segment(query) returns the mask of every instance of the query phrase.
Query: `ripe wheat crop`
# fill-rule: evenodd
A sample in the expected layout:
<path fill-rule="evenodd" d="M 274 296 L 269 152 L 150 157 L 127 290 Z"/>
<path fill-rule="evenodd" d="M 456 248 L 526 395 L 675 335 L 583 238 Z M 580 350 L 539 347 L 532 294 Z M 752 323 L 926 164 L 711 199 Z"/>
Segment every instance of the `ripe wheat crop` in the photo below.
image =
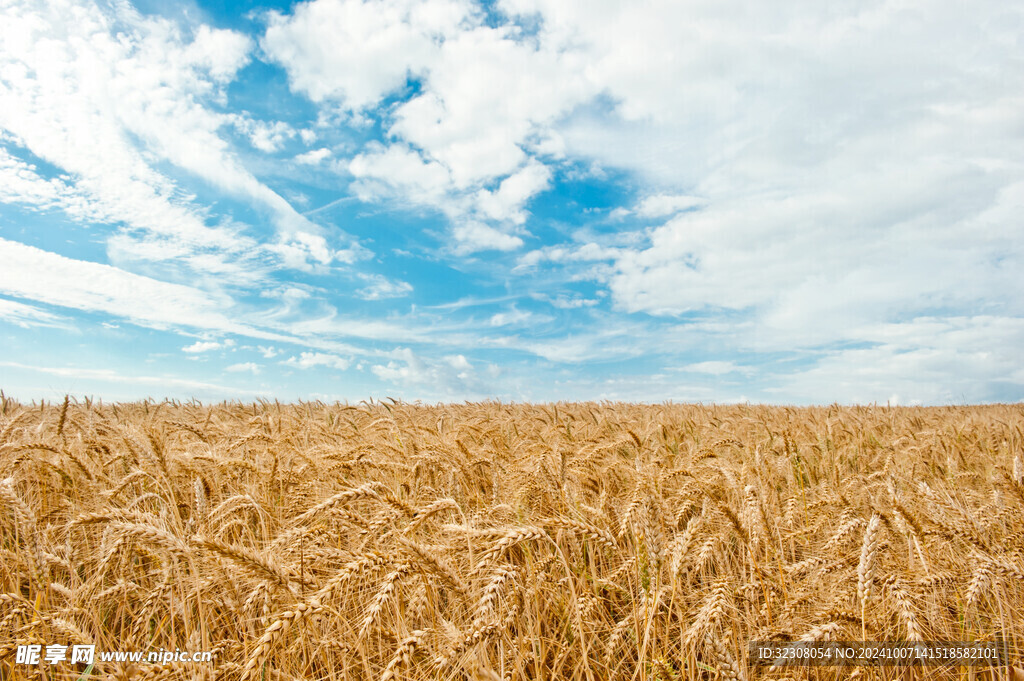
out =
<path fill-rule="evenodd" d="M 393 402 L 205 405 L 179 402 L 22 404 L 4 397 L 0 421 L 0 679 L 79 679 L 82 665 L 16 664 L 18 645 L 93 644 L 100 650 L 212 650 L 211 663 L 95 662 L 87 678 L 120 679 L 513 680 L 840 679 L 851 673 L 834 667 L 758 671 L 748 664 L 748 640 L 1006 640 L 1016 656 L 1010 666 L 974 678 L 1024 678 L 1024 415 L 1021 405 L 950 408 L 806 408 L 611 404 L 510 405 L 498 403 L 426 406 Z M 858 669 L 857 677 L 893 678 L 886 669 Z M 948 671 L 925 669 L 914 678 L 953 678 Z"/>

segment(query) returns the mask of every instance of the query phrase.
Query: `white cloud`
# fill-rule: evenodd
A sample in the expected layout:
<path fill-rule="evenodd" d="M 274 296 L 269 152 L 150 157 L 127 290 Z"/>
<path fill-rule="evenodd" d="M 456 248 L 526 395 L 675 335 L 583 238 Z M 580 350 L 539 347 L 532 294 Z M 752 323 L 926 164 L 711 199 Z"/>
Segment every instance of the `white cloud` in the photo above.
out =
<path fill-rule="evenodd" d="M 775 392 L 807 402 L 826 402 L 833 400 L 862 403 L 885 403 L 895 393 L 904 403 L 946 404 L 1019 400 L 1024 382 L 1020 348 L 1024 347 L 1024 319 L 1009 319 L 983 316 L 945 318 L 922 318 L 902 323 L 883 325 L 863 333 L 876 342 L 870 347 L 833 350 L 828 352 L 812 366 L 775 377 Z"/>
<path fill-rule="evenodd" d="M 8 0 L 0 28 L 0 200 L 36 212 L 63 210 L 72 220 L 116 225 L 106 244 L 110 266 L 70 259 L 0 239 L 0 292 L 26 302 L 0 301 L 0 316 L 17 324 L 57 323 L 31 301 L 118 316 L 138 324 L 201 334 L 193 349 L 233 333 L 317 350 L 284 361 L 293 366 L 345 366 L 362 358 L 379 379 L 447 394 L 480 389 L 486 368 L 465 358 L 476 348 L 517 349 L 560 364 L 637 357 L 736 357 L 780 357 L 777 374 L 718 359 L 681 366 L 677 358 L 651 386 L 664 390 L 678 376 L 719 383 L 744 380 L 803 399 L 925 400 L 1000 399 L 1020 391 L 1020 271 L 1024 270 L 1024 180 L 1023 91 L 1021 9 L 991 0 L 930 7 L 879 1 L 839 7 L 801 0 L 781 8 L 731 0 L 716 2 L 589 3 L 578 0 L 502 0 L 486 9 L 471 0 L 314 0 L 268 16 L 262 50 L 286 69 L 292 89 L 317 103 L 317 122 L 260 121 L 247 112 L 228 113 L 228 85 L 251 58 L 254 42 L 241 34 L 140 15 L 127 4 L 58 0 L 43 4 Z M 546 244 L 518 258 L 509 290 L 574 312 L 560 317 L 591 325 L 548 340 L 515 305 L 470 312 L 353 320 L 337 312 L 324 283 L 305 298 L 282 295 L 263 316 L 232 300 L 242 284 L 285 289 L 271 270 L 282 265 L 323 274 L 368 254 L 355 244 L 339 250 L 320 229 L 244 166 L 229 142 L 237 133 L 259 150 L 287 153 L 286 170 L 317 177 L 333 170 L 359 200 L 439 212 L 450 224 L 441 258 Z M 531 225 L 531 202 L 549 187 L 610 182 L 629 208 L 606 205 L 570 221 Z M 217 216 L 170 177 L 181 169 L 268 217 L 277 241 L 260 245 L 254 229 Z M 408 294 L 412 284 L 374 275 L 347 274 L 358 295 L 371 301 Z M 642 395 L 640 376 L 614 379 L 601 395 Z M 395 338 L 460 354 L 386 353 Z M 599 289 L 585 298 L 554 293 L 581 279 Z M 209 277 L 194 278 L 161 262 L 172 258 Z M 375 341 L 371 350 L 342 347 L 338 337 Z M 502 279 L 509 256 L 493 257 L 493 283 Z M 483 257 L 460 263 L 472 277 L 484 269 Z M 687 386 L 688 395 L 711 396 L 706 386 Z M 474 314 L 474 329 L 451 319 Z M 566 244 L 540 240 L 567 231 Z M 186 287 L 158 281 L 168 271 Z"/>
<path fill-rule="evenodd" d="M 21 203 L 42 209 L 59 207 L 63 204 L 71 208 L 73 191 L 64 181 L 58 178 L 47 180 L 38 175 L 36 166 L 13 156 L 4 148 L 0 146 L 0 203 Z"/>
<path fill-rule="evenodd" d="M 298 357 L 293 356 L 287 359 L 283 364 L 303 369 L 307 369 L 319 366 L 324 366 L 335 369 L 342 370 L 348 369 L 351 364 L 351 360 L 337 355 L 327 353 L 315 352 L 301 352 Z"/>
<path fill-rule="evenodd" d="M 5 265 L 0 271 L 0 293 L 90 313 L 103 313 L 142 326 L 159 329 L 197 329 L 220 334 L 234 334 L 267 341 L 286 343 L 308 342 L 297 335 L 300 324 L 278 324 L 270 318 L 264 326 L 247 324 L 240 316 L 234 302 L 230 297 L 179 284 L 166 282 L 136 274 L 108 265 L 69 258 L 20 243 L 0 238 L 0 259 Z M 223 347 L 232 347 L 236 341 L 228 339 L 220 342 Z M 307 333 L 316 334 L 315 323 Z M 397 333 L 396 327 L 389 327 L 391 335 Z M 309 344 L 325 342 L 310 338 Z"/>
<path fill-rule="evenodd" d="M 90 385 L 114 385 L 149 386 L 153 392 L 141 392 L 135 391 L 125 394 L 122 399 L 139 399 L 143 397 L 156 395 L 165 396 L 176 394 L 186 397 L 201 395 L 217 396 L 222 399 L 235 398 L 239 395 L 264 395 L 265 391 L 257 391 L 183 378 L 171 375 L 155 376 L 121 372 L 109 369 L 84 368 L 80 367 L 47 367 L 0 360 L 0 366 L 29 372 L 46 374 L 66 381 L 65 387 L 51 389 L 54 395 L 74 394 L 78 392 L 73 381 L 88 381 Z"/>
<path fill-rule="evenodd" d="M 664 351 L 663 338 L 655 333 L 649 325 L 630 320 L 617 319 L 603 313 L 591 313 L 585 329 L 559 336 L 540 338 L 516 335 L 485 339 L 486 343 L 495 347 L 525 351 L 551 362 L 575 364 L 596 360 L 627 359 Z"/>
<path fill-rule="evenodd" d="M 295 156 L 294 161 L 301 164 L 308 165 L 318 165 L 331 156 L 331 151 L 328 147 L 324 147 L 313 150 Z"/>
<path fill-rule="evenodd" d="M 233 364 L 225 368 L 225 371 L 235 373 L 250 373 L 254 375 L 261 373 L 261 366 L 252 362 L 247 362 L 245 363 L 239 363 Z"/>
<path fill-rule="evenodd" d="M 381 275 L 369 274 L 360 274 L 359 277 L 368 285 L 357 290 L 355 295 L 365 300 L 376 300 L 403 297 L 412 292 L 413 288 L 408 282 L 390 279 Z"/>
<path fill-rule="evenodd" d="M 749 373 L 752 368 L 740 366 L 731 361 L 719 361 L 714 360 L 690 364 L 681 368 L 681 370 L 686 372 L 708 374 L 716 376 L 740 372 L 744 372 Z"/>
<path fill-rule="evenodd" d="M 272 346 L 257 346 L 257 348 L 263 357 L 269 359 L 274 357 L 280 354 L 279 350 Z"/>
<path fill-rule="evenodd" d="M 464 355 L 459 354 L 445 357 L 445 359 L 450 366 L 456 369 L 464 371 L 473 369 L 472 365 Z"/>
<path fill-rule="evenodd" d="M 659 1 L 640 10 L 632 6 L 551 0 L 508 0 L 497 4 L 506 14 L 526 16 L 540 31 L 527 39 L 512 22 L 488 25 L 464 5 L 425 3 L 421 7 L 446 8 L 444 28 L 418 29 L 409 3 L 320 0 L 300 6 L 292 17 L 274 16 L 265 41 L 290 73 L 293 86 L 319 101 L 331 97 L 352 107 L 369 106 L 402 86 L 408 73 L 419 79 L 419 92 L 389 111 L 391 146 L 359 154 L 350 165 L 363 199 L 383 198 L 382 186 L 415 202 L 445 206 L 457 226 L 467 219 L 524 222 L 523 204 L 547 185 L 550 171 L 538 149 L 557 139 L 558 152 L 637 172 L 657 188 L 636 205 L 636 215 L 661 218 L 699 205 L 710 213 L 707 224 L 726 219 L 720 238 L 699 254 L 676 247 L 670 253 L 626 254 L 612 289 L 623 308 L 661 313 L 722 304 L 717 273 L 688 275 L 687 268 L 742 266 L 751 272 L 753 258 L 729 254 L 733 243 L 753 253 L 766 249 L 761 236 L 782 235 L 766 248 L 777 261 L 814 252 L 836 236 L 848 240 L 855 226 L 876 219 L 879 196 L 900 214 L 924 207 L 920 190 L 976 179 L 982 192 L 1007 189 L 1022 148 L 1013 122 L 1024 77 L 1007 66 L 1022 48 L 1007 28 L 1021 13 L 994 2 L 970 9 L 948 6 L 927 12 L 878 3 L 835 11 L 808 2 L 770 10 L 737 0 L 712 5 Z M 749 286 L 728 288 L 731 308 L 757 304 Z M 469 241 L 455 252 L 472 252 L 481 232 L 462 226 L 451 231 L 456 241 Z M 844 218 L 804 235 L 809 215 L 831 220 L 841 208 Z M 756 288 L 766 291 L 793 285 L 784 278 Z M 673 299 L 678 284 L 688 291 L 681 302 Z M 341 49 L 335 49 L 339 34 L 352 36 Z M 946 192 L 947 203 L 958 203 L 958 193 Z M 504 249 L 515 247 L 504 229 Z M 736 220 L 749 222 L 749 228 L 735 230 Z M 964 137 L 964 127 L 985 132 Z M 776 215 L 759 216 L 763 204 Z M 397 40 L 410 48 L 390 50 Z M 640 261 L 663 261 L 664 269 Z M 497 190 L 480 186 L 498 180 Z"/>
<path fill-rule="evenodd" d="M 497 7 L 540 27 L 527 39 L 510 23 L 489 26 L 464 9 L 436 37 L 355 76 L 336 66 L 353 64 L 355 49 L 347 45 L 338 57 L 327 49 L 334 38 L 322 26 L 349 16 L 363 43 L 383 46 L 414 33 L 406 4 L 317 1 L 273 23 L 274 32 L 287 25 L 290 50 L 274 53 L 289 69 L 294 86 L 317 99 L 332 98 L 365 107 L 399 88 L 406 73 L 419 78 L 419 92 L 390 110 L 392 145 L 358 154 L 349 166 L 366 201 L 396 193 L 415 203 L 449 206 L 455 254 L 519 248 L 523 239 L 491 222 L 523 223 L 525 202 L 547 186 L 551 173 L 538 146 L 631 171 L 647 182 L 634 214 L 652 219 L 680 214 L 652 232 L 649 246 L 586 254 L 556 246 L 526 255 L 518 266 L 612 259 L 614 270 L 593 269 L 623 311 L 671 314 L 720 308 L 751 312 L 769 329 L 791 328 L 804 335 L 828 316 L 838 338 L 860 321 L 881 320 L 938 306 L 967 310 L 995 291 L 1014 291 L 1013 274 L 1023 266 L 1021 241 L 1004 238 L 1020 196 L 1022 142 L 1015 123 L 1024 76 L 1010 65 L 1023 48 L 1007 28 L 1022 17 L 998 2 L 920 10 L 877 2 L 838 10 L 807 2 L 772 10 L 736 0 L 716 4 L 657 2 L 640 10 L 632 6 L 551 0 L 506 0 Z M 320 91 L 336 69 L 338 79 L 372 78 L 372 83 L 340 82 Z M 964 288 L 944 274 L 952 270 L 972 282 Z M 1004 294 L 998 304 L 1008 311 L 1014 303 Z"/>
<path fill-rule="evenodd" d="M 16 325 L 22 328 L 28 328 L 36 326 L 44 326 L 48 327 L 65 326 L 66 322 L 59 317 L 46 311 L 33 306 L 6 299 L 0 298 L 0 320 Z"/>
<path fill-rule="evenodd" d="M 169 198 L 173 188 L 166 180 L 153 174 L 145 180 L 135 179 L 140 175 L 148 174 L 148 169 L 136 168 L 136 178 L 126 178 L 124 184 L 117 186 L 118 177 L 80 178 L 76 183 L 69 175 L 46 179 L 39 174 L 37 166 L 14 156 L 6 149 L 0 148 L 0 202 L 19 203 L 30 209 L 42 210 L 59 209 L 74 219 L 85 222 L 126 223 L 146 234 L 146 251 L 137 250 L 136 255 L 159 259 L 189 256 L 202 247 L 225 252 L 233 257 L 242 257 L 241 250 L 254 244 L 229 228 L 209 228 L 194 208 L 175 202 Z M 114 244 L 138 243 L 137 238 L 121 234 L 112 238 Z M 159 184 L 165 185 L 159 189 L 153 188 Z"/>
<path fill-rule="evenodd" d="M 479 190 L 476 200 L 479 211 L 488 218 L 501 221 L 510 221 L 516 224 L 523 224 L 527 218 L 521 208 L 527 200 L 547 187 L 551 176 L 551 171 L 539 162 L 532 161 L 514 174 L 504 179 L 496 191 Z"/>
<path fill-rule="evenodd" d="M 429 342 L 438 335 L 450 331 L 452 325 L 435 323 L 423 323 L 413 318 L 380 318 L 368 317 L 364 318 L 342 315 L 333 306 L 322 304 L 319 316 L 308 316 L 295 320 L 282 320 L 279 327 L 308 341 L 314 338 L 328 339 L 332 342 L 339 338 L 355 338 L 380 341 L 394 341 L 397 337 L 410 342 Z"/>
<path fill-rule="evenodd" d="M 265 247 L 269 251 L 275 253 L 287 267 L 311 272 L 326 271 L 332 261 L 350 264 L 369 256 L 369 252 L 359 244 L 353 243 L 346 249 L 332 250 L 324 237 L 301 230 L 294 230 L 287 239 Z"/>
<path fill-rule="evenodd" d="M 703 200 L 698 197 L 683 195 L 676 195 L 656 194 L 645 198 L 636 208 L 636 213 L 644 217 L 664 217 L 685 210 L 697 207 L 703 204 Z"/>
<path fill-rule="evenodd" d="M 218 113 L 207 104 L 223 97 L 224 86 L 248 60 L 252 41 L 239 33 L 200 26 L 190 31 L 166 19 L 142 16 L 124 2 L 105 10 L 85 0 L 62 0 L 53 3 L 9 2 L 0 29 L 0 63 L 4 73 L 0 88 L 0 124 L 20 145 L 68 174 L 56 180 L 43 180 L 28 164 L 15 162 L 18 185 L 4 193 L 26 190 L 6 199 L 65 210 L 75 219 L 120 223 L 140 237 L 175 241 L 183 251 L 220 251 L 220 258 L 232 259 L 255 248 L 253 240 L 238 237 L 237 230 L 208 226 L 205 213 L 156 167 L 157 162 L 169 163 L 202 178 L 217 188 L 271 210 L 282 247 L 299 242 L 304 258 L 323 264 L 333 259 L 319 228 L 297 213 L 287 202 L 242 166 L 218 131 L 234 115 Z M 252 122 L 253 142 L 266 147 L 275 145 L 276 123 L 263 132 L 260 124 Z M 12 175 L 10 159 L 2 161 L 4 176 Z M 323 242 L 310 249 L 310 241 Z"/>
<path fill-rule="evenodd" d="M 521 325 L 534 318 L 534 315 L 527 311 L 514 308 L 506 312 L 500 312 L 493 315 L 489 320 L 490 326 L 495 327 L 513 325 Z"/>
<path fill-rule="evenodd" d="M 204 353 L 224 347 L 222 343 L 215 341 L 197 341 L 189 346 L 182 347 L 182 351 L 186 353 Z"/>
<path fill-rule="evenodd" d="M 511 175 L 526 163 L 527 156 L 523 149 L 531 139 L 541 136 L 557 119 L 598 91 L 585 71 L 586 65 L 581 54 L 523 40 L 512 26 L 490 27 L 475 25 L 445 40 L 425 77 L 422 93 L 397 107 L 390 133 L 422 149 L 451 170 L 454 186 L 464 188 L 492 179 Z"/>
<path fill-rule="evenodd" d="M 455 32 L 470 10 L 470 3 L 445 0 L 422 2 L 407 0 L 382 0 L 367 2 L 356 0 L 319 0 L 295 5 L 292 16 L 270 13 L 266 33 L 261 44 L 267 54 L 284 65 L 288 71 L 293 89 L 304 93 L 317 103 L 329 98 L 342 101 L 351 108 L 358 109 L 374 105 L 387 94 L 405 86 L 408 75 L 420 73 L 435 58 L 439 41 Z"/>
<path fill-rule="evenodd" d="M 517 249 L 523 245 L 523 240 L 519 237 L 507 234 L 493 227 L 483 223 L 470 220 L 456 225 L 452 231 L 455 242 L 453 246 L 453 251 L 458 254 L 468 254 L 486 250 L 509 251 Z"/>
<path fill-rule="evenodd" d="M 497 379 L 499 372 L 485 370 L 481 376 L 464 355 L 451 355 L 436 359 L 422 356 L 405 347 L 390 353 L 395 358 L 385 364 L 377 364 L 370 367 L 371 372 L 383 381 L 393 383 L 400 395 L 411 392 L 429 399 L 447 400 L 495 394 L 497 386 L 489 384 L 485 379 Z"/>
<path fill-rule="evenodd" d="M 502 181 L 494 191 L 483 189 L 464 191 L 458 188 L 449 169 L 442 163 L 425 159 L 422 154 L 403 144 L 393 144 L 386 147 L 373 143 L 349 162 L 347 169 L 356 178 L 351 187 L 362 201 L 376 201 L 389 198 L 437 209 L 449 217 L 455 224 L 450 233 L 455 242 L 453 252 L 469 253 L 481 250 L 514 250 L 522 245 L 523 241 L 484 221 L 519 225 L 526 221 L 523 205 L 534 195 L 548 186 L 550 171 L 539 163 L 531 162 Z"/>
<path fill-rule="evenodd" d="M 283 147 L 287 140 L 294 138 L 297 133 L 293 127 L 282 121 L 267 122 L 254 119 L 244 114 L 237 114 L 229 116 L 231 121 L 239 132 L 247 137 L 254 148 L 267 153 L 279 151 Z"/>
<path fill-rule="evenodd" d="M 572 297 L 564 295 L 558 295 L 546 300 L 554 307 L 560 309 L 576 309 L 592 307 L 596 306 L 600 302 L 596 299 L 591 299 L 579 297 Z"/>
<path fill-rule="evenodd" d="M 348 164 L 348 170 L 357 180 L 353 187 L 362 200 L 370 201 L 388 195 L 388 190 L 398 190 L 402 196 L 415 203 L 431 205 L 440 205 L 446 197 L 451 184 L 449 171 L 440 163 L 424 160 L 420 154 L 407 146 L 398 144 L 384 147 L 377 143 L 368 146 L 367 151 L 354 157 Z"/>
<path fill-rule="evenodd" d="M 556 363 L 571 363 L 576 364 L 611 355 L 630 356 L 629 354 L 621 354 L 609 349 L 601 341 L 606 339 L 580 334 L 538 341 L 532 341 L 516 339 L 511 339 L 503 345 L 524 350 L 544 359 Z"/>
<path fill-rule="evenodd" d="M 387 134 L 393 141 L 385 147 L 375 144 L 352 159 L 346 168 L 357 180 L 353 187 L 363 201 L 397 198 L 438 209 L 454 220 L 453 238 L 460 243 L 456 252 L 478 251 L 480 231 L 457 227 L 467 220 L 524 223 L 524 204 L 547 187 L 552 173 L 538 158 L 559 156 L 560 142 L 550 125 L 597 90 L 584 73 L 583 55 L 525 41 L 517 26 L 486 26 L 485 15 L 469 2 L 392 0 L 317 0 L 297 6 L 291 17 L 272 13 L 263 43 L 264 50 L 287 69 L 292 87 L 316 101 L 335 100 L 352 109 L 368 109 L 402 88 L 410 77 L 418 80 L 421 92 L 394 107 Z M 519 247 L 506 235 L 501 250 Z"/>
<path fill-rule="evenodd" d="M 975 171 L 940 168 L 922 170 L 910 181 L 895 168 L 874 169 L 868 177 L 852 177 L 845 187 L 802 196 L 725 201 L 701 211 L 681 215 L 653 231 L 649 248 L 623 250 L 615 262 L 615 272 L 609 282 L 614 299 L 627 310 L 669 314 L 708 308 L 761 308 L 763 321 L 771 327 L 805 328 L 818 325 L 842 335 L 843 329 L 865 320 L 889 321 L 893 316 L 940 305 L 965 310 L 986 299 L 1008 311 L 1018 307 L 1004 292 L 1012 291 L 1014 274 L 1024 263 L 1024 249 L 1004 232 L 1012 206 L 1024 206 L 1024 193 L 1015 185 L 999 190 L 999 179 Z M 949 193 L 948 186 L 971 187 L 971 191 Z"/>
<path fill-rule="evenodd" d="M 548 246 L 526 253 L 518 258 L 516 266 L 513 268 L 513 272 L 529 271 L 544 263 L 588 263 L 615 260 L 622 255 L 621 249 L 607 247 L 593 242 L 569 245 Z"/>
<path fill-rule="evenodd" d="M 0 238 L 0 261 L 5 265 L 0 270 L 0 291 L 8 295 L 86 311 L 103 312 L 141 324 L 162 327 L 171 325 L 204 328 L 229 328 L 236 325 L 221 312 L 227 301 L 213 298 L 210 294 L 183 285 L 163 282 L 117 269 L 108 265 L 71 259 L 16 242 Z"/>
<path fill-rule="evenodd" d="M 237 71 L 249 62 L 251 47 L 250 40 L 241 34 L 228 30 L 218 30 L 202 24 L 196 31 L 192 41 L 185 49 L 186 61 L 203 69 L 218 83 L 225 83 L 232 80 Z"/>
<path fill-rule="evenodd" d="M 863 340 L 862 327 L 943 309 L 958 314 L 984 309 L 1014 318 L 1024 312 L 1012 293 L 1019 287 L 1012 281 L 1024 263 L 1024 249 L 1015 234 L 1022 200 L 1024 141 L 1011 113 L 1021 105 L 1024 74 L 1013 66 L 1024 54 L 1024 46 L 1007 27 L 1021 22 L 1021 11 L 996 2 L 929 8 L 881 3 L 838 9 L 805 3 L 770 9 L 732 1 L 716 4 L 657 2 L 638 12 L 633 6 L 540 0 L 508 1 L 500 5 L 511 13 L 536 14 L 540 43 L 590 54 L 588 76 L 601 85 L 607 101 L 576 111 L 556 127 L 569 155 L 594 159 L 604 166 L 634 170 L 644 197 L 634 209 L 641 217 L 666 217 L 695 206 L 701 210 L 673 218 L 651 232 L 649 245 L 619 249 L 612 272 L 596 269 L 594 278 L 608 284 L 616 305 L 624 311 L 671 315 L 729 310 L 749 321 L 744 334 L 762 350 Z M 546 262 L 575 263 L 580 257 L 555 247 L 521 257 L 522 270 Z"/>

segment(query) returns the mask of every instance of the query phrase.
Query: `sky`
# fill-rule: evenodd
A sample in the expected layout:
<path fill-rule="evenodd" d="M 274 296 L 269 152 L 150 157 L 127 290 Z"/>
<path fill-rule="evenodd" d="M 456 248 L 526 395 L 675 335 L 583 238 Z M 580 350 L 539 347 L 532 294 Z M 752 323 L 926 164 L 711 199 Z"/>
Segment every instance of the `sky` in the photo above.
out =
<path fill-rule="evenodd" d="M 88 395 L 108 400 L 164 398 L 356 401 L 384 397 L 423 402 L 600 400 L 796 404 L 962 404 L 1024 401 L 1024 1 L 947 1 L 561 0 L 313 0 L 307 2 L 0 0 L 0 389 L 23 401 Z"/>

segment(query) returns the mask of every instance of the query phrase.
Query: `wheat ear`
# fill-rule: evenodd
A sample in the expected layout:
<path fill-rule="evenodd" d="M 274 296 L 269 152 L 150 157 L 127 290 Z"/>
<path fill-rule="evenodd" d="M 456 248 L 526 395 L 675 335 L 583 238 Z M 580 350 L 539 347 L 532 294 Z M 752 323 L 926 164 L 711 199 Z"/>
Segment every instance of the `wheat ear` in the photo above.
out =
<path fill-rule="evenodd" d="M 875 571 L 876 557 L 878 546 L 881 517 L 876 513 L 871 517 L 864 534 L 859 564 L 857 570 L 858 579 L 857 592 L 861 607 L 862 640 L 865 635 L 866 628 L 865 623 L 867 605 L 872 594 Z"/>
<path fill-rule="evenodd" d="M 742 672 L 738 664 L 726 646 L 722 636 L 713 636 L 710 632 L 705 636 L 705 641 L 708 646 L 712 648 L 716 660 L 720 678 L 729 681 L 746 681 L 745 677 Z"/>
<path fill-rule="evenodd" d="M 912 605 L 912 599 L 902 586 L 901 581 L 897 578 L 892 581 L 888 586 L 889 591 L 896 601 L 899 614 L 907 630 L 907 639 L 910 641 L 922 641 L 924 639 L 917 616 Z"/>
<path fill-rule="evenodd" d="M 314 600 L 309 603 L 298 603 L 293 610 L 287 611 L 278 616 L 266 630 L 250 654 L 240 677 L 240 681 L 254 680 L 260 677 L 259 673 L 276 644 L 283 638 L 294 625 L 306 617 L 320 611 L 320 604 Z"/>
<path fill-rule="evenodd" d="M 191 544 L 229 559 L 244 569 L 251 573 L 285 588 L 289 586 L 289 579 L 276 567 L 263 560 L 259 557 L 249 552 L 227 544 L 200 536 L 195 536 L 190 539 Z"/>
<path fill-rule="evenodd" d="M 390 681 L 396 677 L 396 672 L 399 666 L 410 667 L 414 653 L 422 644 L 426 632 L 422 630 L 414 630 L 410 636 L 403 640 L 395 654 L 385 669 L 381 677 L 381 681 Z"/>

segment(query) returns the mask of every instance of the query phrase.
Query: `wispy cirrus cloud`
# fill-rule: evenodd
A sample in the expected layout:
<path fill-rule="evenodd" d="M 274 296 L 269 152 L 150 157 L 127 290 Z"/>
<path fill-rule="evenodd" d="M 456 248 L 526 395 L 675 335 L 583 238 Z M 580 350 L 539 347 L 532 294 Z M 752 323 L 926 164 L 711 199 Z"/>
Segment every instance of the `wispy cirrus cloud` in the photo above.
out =
<path fill-rule="evenodd" d="M 280 138 L 294 133 L 286 123 L 257 121 L 245 115 L 217 112 L 216 101 L 224 97 L 224 87 L 251 58 L 253 39 L 237 32 L 201 25 L 191 30 L 169 20 L 141 15 L 125 3 L 102 9 L 94 3 L 67 1 L 45 4 L 16 2 L 8 6 L 0 33 L 0 60 L 7 64 L 0 82 L 0 126 L 22 148 L 66 173 L 58 179 L 42 179 L 28 160 L 11 157 L 9 149 L 1 162 L 5 175 L 17 174 L 21 181 L 7 188 L 8 200 L 62 209 L 77 219 L 123 224 L 126 239 L 157 242 L 159 248 L 135 248 L 132 255 L 169 258 L 203 254 L 206 262 L 251 258 L 253 251 L 264 251 L 293 268 L 353 259 L 354 250 L 329 247 L 322 229 L 295 211 L 285 199 L 254 176 L 233 153 L 220 130 L 226 125 L 238 125 L 259 149 L 274 150 Z M 212 224 L 206 213 L 158 166 L 167 162 L 231 195 L 243 198 L 270 212 L 277 227 L 278 242 L 264 247 L 236 226 Z M 188 260 L 195 269 L 202 268 L 204 257 Z"/>
<path fill-rule="evenodd" d="M 132 389 L 136 387 L 147 388 L 155 394 L 167 394 L 168 389 L 184 391 L 184 394 L 215 396 L 228 395 L 262 396 L 268 394 L 264 391 L 254 390 L 243 387 L 182 378 L 171 375 L 156 375 L 126 374 L 115 370 L 70 366 L 53 366 L 31 365 L 16 362 L 0 361 L 0 367 L 76 381 L 81 381 L 93 386 L 108 386 L 107 393 L 115 399 L 119 399 L 117 391 L 126 389 L 130 392 L 124 393 L 125 399 L 135 399 L 137 394 Z M 116 386 L 111 392 L 109 386 Z"/>
<path fill-rule="evenodd" d="M 225 313 L 225 301 L 217 300 L 208 293 L 184 285 L 160 281 L 121 270 L 109 265 L 72 259 L 6 239 L 0 239 L 0 260 L 6 264 L 0 271 L 0 293 L 83 311 L 99 312 L 157 327 L 178 326 L 189 328 L 229 329 L 237 325 Z"/>
<path fill-rule="evenodd" d="M 23 328 L 38 326 L 48 327 L 67 326 L 69 322 L 58 316 L 40 308 L 15 301 L 0 298 L 0 319 Z"/>

